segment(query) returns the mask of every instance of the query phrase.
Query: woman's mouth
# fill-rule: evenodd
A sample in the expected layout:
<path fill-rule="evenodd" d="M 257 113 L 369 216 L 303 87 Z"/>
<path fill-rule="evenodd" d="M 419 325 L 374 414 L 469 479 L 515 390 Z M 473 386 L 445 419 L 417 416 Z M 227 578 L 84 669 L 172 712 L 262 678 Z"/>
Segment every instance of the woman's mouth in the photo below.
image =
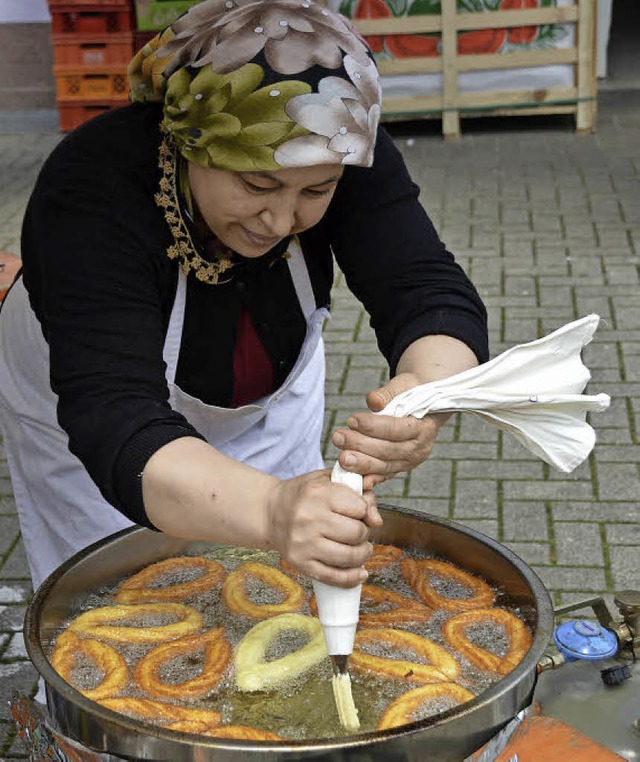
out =
<path fill-rule="evenodd" d="M 250 230 L 243 226 L 241 226 L 244 233 L 251 243 L 262 248 L 271 248 L 277 244 L 281 239 L 280 237 L 272 237 L 261 235 Z"/>

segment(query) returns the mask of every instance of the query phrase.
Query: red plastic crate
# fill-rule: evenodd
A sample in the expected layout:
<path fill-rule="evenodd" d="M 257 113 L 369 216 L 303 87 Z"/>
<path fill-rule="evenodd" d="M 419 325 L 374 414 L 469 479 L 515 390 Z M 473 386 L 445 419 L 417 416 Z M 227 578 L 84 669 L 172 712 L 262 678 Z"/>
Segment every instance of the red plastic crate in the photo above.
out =
<path fill-rule="evenodd" d="M 136 30 L 134 33 L 134 38 L 133 42 L 134 50 L 137 53 L 145 44 L 151 40 L 161 32 L 157 31 L 145 31 Z"/>
<path fill-rule="evenodd" d="M 77 5 L 65 3 L 55 3 L 50 6 L 52 21 L 52 32 L 53 36 L 62 35 L 101 35 L 131 32 L 133 28 L 133 14 L 130 7 L 111 3 L 99 4 Z"/>
<path fill-rule="evenodd" d="M 60 130 L 64 132 L 69 132 L 95 116 L 115 108 L 127 105 L 131 102 L 127 100 L 98 100 L 94 101 L 72 101 L 68 102 L 62 101 L 57 102 L 59 118 Z"/>
<path fill-rule="evenodd" d="M 66 6 L 77 6 L 81 9 L 87 6 L 122 6 L 131 8 L 132 4 L 131 0 L 63 0 L 63 4 Z M 58 0 L 49 0 L 49 5 L 50 9 L 61 4 Z"/>
<path fill-rule="evenodd" d="M 121 65 L 126 66 L 133 56 L 134 49 L 133 34 L 130 32 L 117 35 L 110 35 L 100 39 L 78 35 L 53 35 L 53 47 L 54 63 L 56 67 L 98 66 Z"/>
<path fill-rule="evenodd" d="M 124 100 L 128 98 L 129 84 L 125 67 L 119 66 L 117 67 L 96 67 L 90 70 L 70 69 L 54 69 L 54 74 L 56 81 L 57 98 L 61 101 L 78 100 Z"/>

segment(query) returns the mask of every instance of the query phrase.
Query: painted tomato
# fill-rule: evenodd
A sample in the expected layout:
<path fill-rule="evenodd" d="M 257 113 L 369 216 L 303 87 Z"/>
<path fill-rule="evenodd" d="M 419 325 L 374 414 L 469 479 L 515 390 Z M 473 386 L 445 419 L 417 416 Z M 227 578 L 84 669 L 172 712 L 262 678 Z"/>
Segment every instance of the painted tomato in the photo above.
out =
<path fill-rule="evenodd" d="M 374 19 L 387 18 L 391 16 L 391 12 L 383 0 L 358 0 L 353 17 L 356 19 Z M 374 53 L 378 53 L 384 50 L 384 36 L 375 35 L 365 37 L 366 42 Z"/>
<path fill-rule="evenodd" d="M 508 30 L 508 41 L 514 44 L 526 44 L 532 42 L 536 37 L 538 33 L 538 26 L 523 26 L 521 27 L 513 27 Z M 502 0 L 501 5 L 501 9 L 533 9 L 539 7 L 539 0 Z"/>
<path fill-rule="evenodd" d="M 497 53 L 504 43 L 508 32 L 504 29 L 484 29 L 459 34 L 457 44 L 458 53 L 462 55 L 473 54 L 488 54 Z"/>
<path fill-rule="evenodd" d="M 392 55 L 397 58 L 420 57 L 437 57 L 439 54 L 440 36 L 431 37 L 420 35 L 394 35 L 386 38 L 387 48 Z"/>

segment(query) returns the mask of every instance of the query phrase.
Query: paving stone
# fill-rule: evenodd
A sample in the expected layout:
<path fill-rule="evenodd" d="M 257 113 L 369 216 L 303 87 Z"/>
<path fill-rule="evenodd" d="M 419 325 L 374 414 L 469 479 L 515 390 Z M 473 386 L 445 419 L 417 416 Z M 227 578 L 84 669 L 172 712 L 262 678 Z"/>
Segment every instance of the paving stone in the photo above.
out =
<path fill-rule="evenodd" d="M 597 463 L 597 472 L 599 497 L 604 500 L 630 500 L 637 499 L 639 478 L 638 464 L 624 464 L 608 463 L 602 466 Z"/>
<path fill-rule="evenodd" d="M 557 554 L 558 563 L 562 565 L 579 565 L 584 564 L 604 566 L 604 559 L 600 527 L 597 523 L 577 522 L 554 522 L 554 540 L 558 549 Z"/>
<path fill-rule="evenodd" d="M 611 545 L 610 550 L 611 567 L 613 582 L 613 590 L 631 589 L 640 590 L 640 548 L 636 547 Z"/>
<path fill-rule="evenodd" d="M 517 555 L 526 563 L 530 565 L 541 564 L 549 564 L 551 561 L 549 544 L 538 542 L 508 542 L 504 544 Z"/>
<path fill-rule="evenodd" d="M 29 661 L 0 662 L 0 718 L 5 719 L 10 719 L 8 702 L 14 690 L 27 695 L 31 694 L 34 690 L 38 677 L 38 673 Z"/>
<path fill-rule="evenodd" d="M 543 502 L 505 502 L 502 508 L 503 536 L 505 541 L 531 541 L 535 540 L 548 541 L 548 523 L 546 507 Z"/>
<path fill-rule="evenodd" d="M 606 538 L 608 543 L 623 545 L 633 545 L 638 546 L 637 550 L 638 554 L 638 562 L 640 566 L 640 525 L 629 523 L 627 524 L 621 523 L 619 524 L 610 524 L 606 526 Z"/>
<path fill-rule="evenodd" d="M 637 501 L 631 502 L 604 502 L 596 501 L 589 503 L 585 502 L 559 501 L 550 501 L 550 508 L 554 521 L 586 521 L 613 522 L 638 522 L 638 510 Z"/>
<path fill-rule="evenodd" d="M 19 579 L 28 577 L 29 573 L 28 564 L 23 544 L 20 542 L 14 548 L 5 558 L 4 564 L 0 568 L 0 574 L 3 579 Z"/>
<path fill-rule="evenodd" d="M 558 565 L 549 566 L 533 565 L 532 567 L 549 590 L 569 590 L 582 591 L 586 593 L 600 593 L 607 589 L 606 579 L 604 570 L 599 568 L 579 567 L 565 567 Z"/>
<path fill-rule="evenodd" d="M 451 473 L 452 467 L 451 463 L 443 461 L 427 461 L 409 474 L 409 495 L 414 496 L 445 497 L 449 496 L 451 489 Z"/>
<path fill-rule="evenodd" d="M 15 604 L 17 605 L 0 605 L 0 632 L 16 632 L 21 630 L 22 628 L 26 611 L 26 606 Z"/>
<path fill-rule="evenodd" d="M 498 510 L 498 483 L 493 480 L 467 480 L 457 479 L 454 507 L 454 519 L 461 520 L 497 516 Z"/>
<path fill-rule="evenodd" d="M 592 484 L 588 483 L 577 483 L 565 480 L 559 481 L 522 482 L 504 481 L 503 492 L 506 499 L 521 499 L 558 500 L 565 499 L 569 500 L 588 499 L 593 496 Z"/>
<path fill-rule="evenodd" d="M 0 512 L 0 563 L 3 556 L 13 547 L 19 536 L 20 530 L 18 519 L 16 515 L 2 515 Z M 2 570 L 0 565 L 0 574 L 2 574 Z"/>

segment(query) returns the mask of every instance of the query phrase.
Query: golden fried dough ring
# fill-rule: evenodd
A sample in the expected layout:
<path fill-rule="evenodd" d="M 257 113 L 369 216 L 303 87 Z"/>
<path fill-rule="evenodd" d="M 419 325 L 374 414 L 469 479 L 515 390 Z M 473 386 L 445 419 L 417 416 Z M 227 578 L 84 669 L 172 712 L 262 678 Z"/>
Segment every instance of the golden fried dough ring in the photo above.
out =
<path fill-rule="evenodd" d="M 284 739 L 276 734 L 259 728 L 242 725 L 220 725 L 212 727 L 207 726 L 205 723 L 191 722 L 187 720 L 174 723 L 168 726 L 168 729 L 182 732 L 193 733 L 213 737 L 234 739 L 238 740 L 279 741 Z"/>
<path fill-rule="evenodd" d="M 236 673 L 236 685 L 240 691 L 257 691 L 269 689 L 281 684 L 318 664 L 327 654 L 323 631 L 318 619 L 294 613 L 287 613 L 258 623 L 241 639 L 236 648 L 234 658 Z M 310 640 L 299 650 L 289 653 L 282 658 L 266 662 L 265 657 L 269 645 L 283 630 L 302 630 L 310 636 Z"/>
<path fill-rule="evenodd" d="M 475 665 L 481 669 L 499 674 L 504 676 L 513 670 L 520 662 L 530 648 L 532 637 L 524 622 L 517 616 L 503 609 L 495 608 L 483 608 L 459 613 L 446 621 L 443 626 L 443 634 L 446 641 L 450 646 L 462 654 Z M 504 628 L 509 642 L 507 653 L 503 657 L 495 654 L 471 642 L 465 634 L 465 629 L 472 625 L 478 625 L 489 622 Z"/>
<path fill-rule="evenodd" d="M 478 577 L 471 574 L 450 563 L 434 559 L 417 559 L 403 558 L 400 563 L 401 572 L 407 582 L 425 604 L 436 610 L 443 609 L 450 611 L 468 610 L 492 605 L 495 597 L 494 593 L 488 584 Z M 473 591 L 473 596 L 466 598 L 450 598 L 438 594 L 432 585 L 429 578 L 432 573 L 463 585 Z"/>
<path fill-rule="evenodd" d="M 399 559 L 403 554 L 403 550 L 391 545 L 374 544 L 372 555 L 364 565 L 366 570 L 370 572 L 380 571 Z M 283 558 L 281 558 L 279 563 L 282 570 L 287 574 L 296 577 L 303 577 L 305 576 L 290 563 Z"/>
<path fill-rule="evenodd" d="M 235 613 L 241 614 L 256 619 L 263 619 L 298 610 L 304 602 L 305 597 L 303 589 L 300 585 L 278 569 L 259 562 L 247 562 L 240 565 L 225 578 L 222 589 L 222 598 L 229 609 Z M 252 576 L 281 591 L 285 597 L 282 602 L 274 604 L 257 604 L 248 599 L 246 592 L 246 584 L 248 576 Z"/>
<path fill-rule="evenodd" d="M 100 607 L 82 613 L 71 622 L 69 629 L 81 635 L 125 643 L 157 643 L 194 633 L 202 628 L 203 616 L 196 610 L 183 604 L 171 602 L 162 602 Z M 151 626 L 152 627 L 116 625 L 112 622 L 121 622 L 145 616 L 166 615 L 179 618 L 180 621 L 165 625 Z"/>
<path fill-rule="evenodd" d="M 81 639 L 68 629 L 56 638 L 55 646 L 49 660 L 52 666 L 64 680 L 78 690 L 88 698 L 95 701 L 113 696 L 125 687 L 129 678 L 129 669 L 122 655 L 111 646 L 93 639 Z M 99 685 L 92 689 L 84 690 L 76 686 L 72 679 L 72 673 L 78 654 L 82 654 L 95 664 L 105 675 Z"/>
<path fill-rule="evenodd" d="M 133 603 L 151 601 L 179 601 L 183 599 L 192 597 L 208 590 L 221 580 L 225 572 L 224 567 L 218 562 L 199 556 L 170 558 L 148 566 L 122 583 L 114 595 L 115 600 L 121 603 Z M 163 587 L 148 587 L 152 582 L 164 574 L 185 569 L 198 569 L 202 570 L 203 574 L 192 580 Z"/>
<path fill-rule="evenodd" d="M 365 569 L 370 572 L 380 571 L 399 559 L 403 554 L 403 550 L 392 545 L 374 544 L 372 555 L 365 564 Z"/>
<path fill-rule="evenodd" d="M 457 705 L 463 704 L 475 697 L 473 693 L 454 683 L 446 682 L 444 683 L 435 683 L 423 685 L 406 692 L 390 703 L 382 715 L 377 726 L 377 730 L 383 730 L 393 728 L 415 721 L 413 716 L 422 704 L 431 699 L 439 699 L 448 697 L 454 699 Z"/>
<path fill-rule="evenodd" d="M 182 721 L 202 724 L 209 727 L 219 724 L 222 718 L 220 713 L 210 710 L 184 707 L 173 704 L 131 697 L 123 697 L 102 700 L 98 703 L 111 710 L 130 717 L 137 718 L 156 724 L 171 723 Z"/>
<path fill-rule="evenodd" d="M 208 694 L 220 680 L 231 657 L 231 648 L 224 636 L 224 628 L 217 628 L 201 633 L 191 635 L 158 645 L 141 658 L 135 668 L 133 676 L 135 683 L 148 694 L 157 697 L 176 699 L 196 699 Z M 197 677 L 177 683 L 167 683 L 160 677 L 160 670 L 166 662 L 176 657 L 192 653 L 204 647 L 205 657 L 201 672 Z"/>
<path fill-rule="evenodd" d="M 432 615 L 434 611 L 420 602 L 397 593 L 377 586 L 366 584 L 362 586 L 361 601 L 376 605 L 387 605 L 391 608 L 369 612 L 360 612 L 359 623 L 361 627 L 384 627 L 402 624 L 428 621 Z M 314 616 L 318 615 L 316 596 L 312 595 L 309 602 L 311 612 Z"/>
<path fill-rule="evenodd" d="M 383 610 L 368 612 L 361 612 L 359 621 L 361 626 L 368 627 L 383 627 L 415 622 L 427 622 L 434 612 L 420 602 L 402 595 L 396 592 L 372 585 L 363 585 L 360 599 L 366 603 L 378 605 L 387 605 L 391 607 Z"/>
<path fill-rule="evenodd" d="M 411 632 L 388 628 L 360 629 L 356 634 L 354 650 L 349 661 L 353 668 L 417 682 L 428 682 L 454 680 L 460 676 L 460 666 L 454 656 L 442 647 L 427 638 Z M 403 649 L 410 649 L 430 662 L 429 664 L 377 656 L 362 651 L 359 647 L 366 644 L 378 644 L 385 643 Z"/>

